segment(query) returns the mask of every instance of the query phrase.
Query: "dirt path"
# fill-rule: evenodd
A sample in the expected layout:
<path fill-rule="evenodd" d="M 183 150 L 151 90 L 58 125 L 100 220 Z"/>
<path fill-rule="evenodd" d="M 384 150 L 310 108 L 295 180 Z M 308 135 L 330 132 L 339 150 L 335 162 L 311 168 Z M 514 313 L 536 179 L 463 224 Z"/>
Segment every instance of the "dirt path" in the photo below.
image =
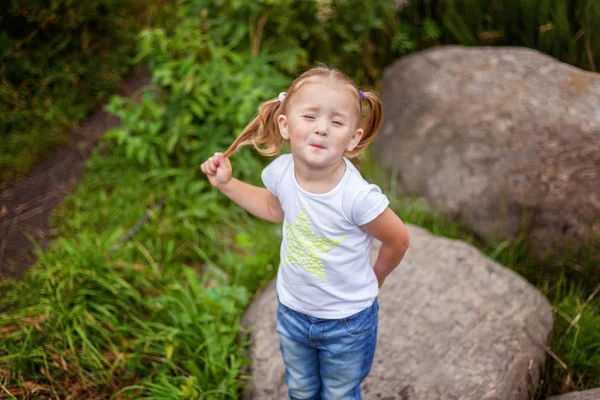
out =
<path fill-rule="evenodd" d="M 105 133 L 119 124 L 119 119 L 108 114 L 100 108 L 94 112 L 72 132 L 67 145 L 54 150 L 43 158 L 28 177 L 21 179 L 13 186 L 8 188 L 0 186 L 0 280 L 9 277 L 20 277 L 35 261 L 34 248 L 27 236 L 28 234 L 45 249 L 56 233 L 49 228 L 48 222 L 53 211 L 62 200 L 73 191 L 82 177 L 84 163 L 90 156 L 99 138 Z M 141 70 L 122 84 L 120 91 L 121 95 L 130 97 L 139 93 L 139 89 L 151 82 L 151 74 L 146 70 Z"/>

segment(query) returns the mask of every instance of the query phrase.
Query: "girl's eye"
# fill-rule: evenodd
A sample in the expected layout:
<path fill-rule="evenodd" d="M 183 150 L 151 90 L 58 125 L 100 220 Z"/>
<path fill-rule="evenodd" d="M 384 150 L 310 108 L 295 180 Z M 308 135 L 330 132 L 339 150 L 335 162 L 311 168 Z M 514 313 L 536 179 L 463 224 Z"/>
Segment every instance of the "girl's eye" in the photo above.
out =
<path fill-rule="evenodd" d="M 338 126 L 342 126 L 343 124 L 343 122 L 339 121 L 332 121 L 333 124 Z"/>
<path fill-rule="evenodd" d="M 316 118 L 312 115 L 304 115 L 303 117 L 306 119 L 313 120 Z"/>

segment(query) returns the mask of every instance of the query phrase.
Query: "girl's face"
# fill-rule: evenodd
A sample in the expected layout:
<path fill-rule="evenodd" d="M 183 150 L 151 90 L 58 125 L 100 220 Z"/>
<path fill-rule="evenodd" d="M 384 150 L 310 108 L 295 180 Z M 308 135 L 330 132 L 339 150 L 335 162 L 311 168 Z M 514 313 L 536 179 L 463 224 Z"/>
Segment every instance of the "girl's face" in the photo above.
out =
<path fill-rule="evenodd" d="M 311 82 L 303 85 L 290 99 L 286 114 L 280 115 L 277 120 L 282 137 L 290 142 L 291 148 L 295 162 L 299 162 L 310 168 L 324 168 L 338 165 L 346 151 L 352 151 L 359 142 L 363 134 L 363 130 L 358 128 L 360 121 L 360 108 L 357 100 L 352 94 L 350 87 Z"/>

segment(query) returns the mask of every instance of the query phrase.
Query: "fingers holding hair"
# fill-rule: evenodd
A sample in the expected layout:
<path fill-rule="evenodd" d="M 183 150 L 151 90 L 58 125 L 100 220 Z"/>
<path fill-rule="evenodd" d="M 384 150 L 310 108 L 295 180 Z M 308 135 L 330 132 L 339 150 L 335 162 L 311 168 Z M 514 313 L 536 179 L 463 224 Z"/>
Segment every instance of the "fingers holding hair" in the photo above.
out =
<path fill-rule="evenodd" d="M 200 168 L 202 172 L 208 175 L 209 174 L 214 174 L 214 171 L 212 167 L 211 169 L 212 161 L 212 157 L 211 157 L 205 161 L 206 162 L 202 163 Z"/>
<path fill-rule="evenodd" d="M 206 161 L 201 164 L 200 168 L 203 173 L 206 174 L 211 184 L 218 187 L 226 184 L 232 179 L 232 169 L 230 161 L 221 153 L 216 153 Z"/>
<path fill-rule="evenodd" d="M 221 158 L 218 156 L 222 153 L 215 153 L 214 155 L 209 158 L 202 164 L 201 163 L 201 168 L 200 168 L 202 172 L 208 175 L 215 175 L 221 163 Z"/>

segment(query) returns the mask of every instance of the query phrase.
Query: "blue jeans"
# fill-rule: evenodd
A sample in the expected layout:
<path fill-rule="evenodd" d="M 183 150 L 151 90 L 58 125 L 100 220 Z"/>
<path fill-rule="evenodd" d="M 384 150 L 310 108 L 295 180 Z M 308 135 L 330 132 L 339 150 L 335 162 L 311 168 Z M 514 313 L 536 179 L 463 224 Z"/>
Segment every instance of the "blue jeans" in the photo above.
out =
<path fill-rule="evenodd" d="M 371 369 L 376 347 L 378 320 L 378 304 L 376 299 L 371 306 L 358 313 L 342 319 L 320 319 L 292 310 L 279 302 L 277 314 L 277 331 L 279 335 L 281 350 L 286 369 L 285 379 L 291 400 L 347 400 L 362 399 L 360 385 Z"/>

